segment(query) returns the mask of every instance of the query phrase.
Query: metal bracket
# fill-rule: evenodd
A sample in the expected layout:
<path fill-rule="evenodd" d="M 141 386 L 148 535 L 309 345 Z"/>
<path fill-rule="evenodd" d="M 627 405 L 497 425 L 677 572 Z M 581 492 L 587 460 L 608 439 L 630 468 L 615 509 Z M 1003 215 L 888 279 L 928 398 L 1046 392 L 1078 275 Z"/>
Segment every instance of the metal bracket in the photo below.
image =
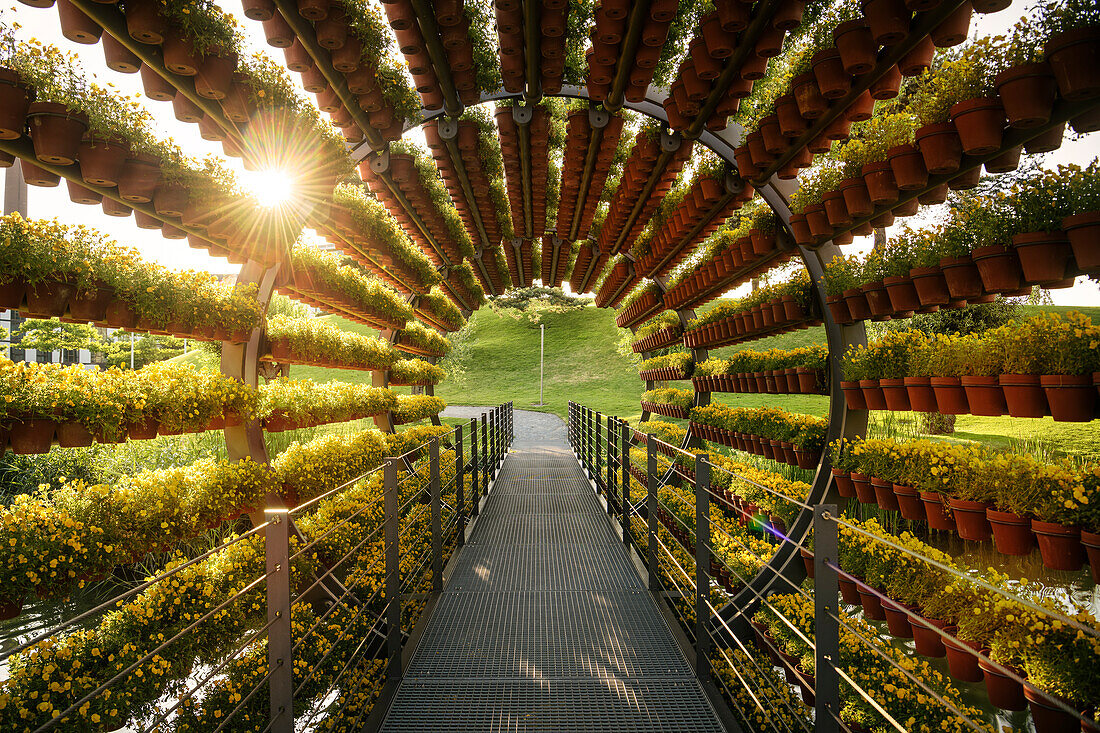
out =
<path fill-rule="evenodd" d="M 437 129 L 441 138 L 445 140 L 451 140 L 456 138 L 458 133 L 458 122 L 454 119 L 445 119 L 439 121 Z"/>
<path fill-rule="evenodd" d="M 725 176 L 723 181 L 726 192 L 732 194 L 736 195 L 743 192 L 746 184 L 745 180 L 741 177 L 731 172 L 725 174 Z"/>
<path fill-rule="evenodd" d="M 677 151 L 680 147 L 683 141 L 683 136 L 678 132 L 670 132 L 666 129 L 662 129 L 660 136 L 660 147 L 662 151 L 671 153 Z"/>
<path fill-rule="evenodd" d="M 529 106 L 512 106 L 512 114 L 514 122 L 518 125 L 525 125 L 531 122 L 533 115 L 533 108 Z"/>
<path fill-rule="evenodd" d="M 390 151 L 387 144 L 379 154 L 370 160 L 370 167 L 373 172 L 380 175 L 386 173 L 390 168 Z"/>
<path fill-rule="evenodd" d="M 610 114 L 603 110 L 593 108 L 589 108 L 589 121 L 592 128 L 597 129 L 601 129 L 607 126 L 610 120 Z"/>

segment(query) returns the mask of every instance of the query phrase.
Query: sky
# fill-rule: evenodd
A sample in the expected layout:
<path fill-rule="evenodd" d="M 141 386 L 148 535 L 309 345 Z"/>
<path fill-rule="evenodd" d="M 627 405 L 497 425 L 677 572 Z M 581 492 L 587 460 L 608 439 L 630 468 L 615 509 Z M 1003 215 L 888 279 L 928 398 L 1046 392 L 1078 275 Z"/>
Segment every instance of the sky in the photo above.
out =
<path fill-rule="evenodd" d="M 159 136 L 174 138 L 186 153 L 198 157 L 213 153 L 219 156 L 261 200 L 272 176 L 285 174 L 271 171 L 248 172 L 242 168 L 238 159 L 224 157 L 219 143 L 206 141 L 199 136 L 197 125 L 179 122 L 174 118 L 171 103 L 154 101 L 144 97 L 139 74 L 122 74 L 106 68 L 100 44 L 87 46 L 73 43 L 61 36 L 56 8 L 40 9 L 19 4 L 2 13 L 5 20 L 20 24 L 19 37 L 46 40 L 79 56 L 86 72 L 101 84 L 112 84 L 124 93 L 142 95 L 142 103 L 154 116 Z M 98 206 L 71 204 L 63 181 L 57 188 L 28 187 L 28 212 L 31 217 L 57 217 L 66 223 L 81 224 L 96 228 L 122 243 L 136 247 L 146 258 L 175 269 L 203 269 L 219 274 L 233 274 L 239 269 L 222 258 L 210 257 L 205 250 L 190 249 L 184 240 L 166 240 L 155 230 L 141 230 L 135 226 L 133 217 L 119 218 L 105 216 Z M 1060 149 L 1043 157 L 1043 167 L 1051 167 L 1070 162 L 1084 164 L 1100 156 L 1100 133 L 1076 140 L 1066 139 Z M 268 47 L 263 36 L 261 23 L 244 19 L 239 2 L 223 0 L 218 4 L 237 19 L 250 50 L 263 51 L 278 61 L 283 61 L 282 50 Z M 971 28 L 971 37 L 1002 33 L 1008 30 L 1029 5 L 1018 2 L 997 14 L 975 15 Z M 1095 282 L 1079 277 L 1073 288 L 1050 291 L 1054 303 L 1060 305 L 1100 305 L 1100 290 Z M 844 247 L 845 253 L 864 253 L 870 248 L 870 237 L 863 237 Z M 904 220 L 912 226 L 936 216 L 936 207 L 925 207 L 919 216 Z M 423 144 L 423 134 L 416 128 L 407 136 Z M 744 285 L 729 294 L 742 296 L 750 286 Z M 299 84 L 299 74 L 289 73 L 295 84 Z M 314 96 L 301 92 L 312 101 Z"/>

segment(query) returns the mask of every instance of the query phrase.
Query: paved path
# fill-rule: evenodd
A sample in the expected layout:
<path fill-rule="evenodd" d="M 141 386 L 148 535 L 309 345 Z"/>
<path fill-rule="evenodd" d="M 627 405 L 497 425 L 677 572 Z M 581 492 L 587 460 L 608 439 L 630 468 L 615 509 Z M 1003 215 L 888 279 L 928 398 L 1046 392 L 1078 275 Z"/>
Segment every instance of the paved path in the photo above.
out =
<path fill-rule="evenodd" d="M 634 570 L 565 440 L 565 426 L 557 416 L 515 410 L 516 439 L 466 547 L 462 551 L 382 727 L 384 731 L 446 733 L 473 731 L 699 732 L 722 730 L 715 714 L 638 574 Z"/>

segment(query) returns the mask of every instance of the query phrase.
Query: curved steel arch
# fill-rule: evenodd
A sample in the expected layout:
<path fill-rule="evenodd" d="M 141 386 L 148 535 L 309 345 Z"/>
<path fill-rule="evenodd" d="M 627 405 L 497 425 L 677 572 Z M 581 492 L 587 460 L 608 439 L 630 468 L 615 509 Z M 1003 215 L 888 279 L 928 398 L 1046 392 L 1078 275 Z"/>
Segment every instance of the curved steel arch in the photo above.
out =
<path fill-rule="evenodd" d="M 832 240 L 814 249 L 795 244 L 790 225 L 790 195 L 798 185 L 773 175 L 764 185 L 755 189 L 784 226 L 779 234 L 782 248 L 797 250 L 811 278 L 812 288 L 825 327 L 829 354 L 829 422 L 826 438 L 826 445 L 842 437 L 851 438 L 866 432 L 867 411 L 849 411 L 840 386 L 840 359 L 850 345 L 866 343 L 866 332 L 862 322 L 842 326 L 835 321 L 826 305 L 823 284 L 824 265 L 842 251 Z M 785 591 L 798 586 L 806 575 L 804 566 L 796 551 L 797 545 L 805 544 L 812 526 L 812 512 L 802 509 L 787 532 L 793 542 L 781 542 L 773 557 L 720 612 L 722 619 L 742 637 L 750 634 L 748 620 L 757 607 L 759 597 L 779 586 Z M 695 139 L 723 159 L 734 171 L 738 170 L 734 150 L 742 139 L 743 129 L 734 122 L 721 131 L 703 130 Z M 806 502 L 812 506 L 841 500 L 832 484 L 828 451 L 823 451 Z M 664 106 L 668 94 L 651 86 L 642 102 L 624 101 L 622 107 L 668 124 Z M 478 104 L 508 100 L 528 102 L 524 95 L 501 90 L 483 94 Z M 584 87 L 566 84 L 555 97 L 593 101 Z M 445 109 L 425 110 L 419 123 L 406 124 L 405 131 L 447 115 Z M 376 151 L 363 142 L 350 151 L 356 163 Z M 709 404 L 711 392 L 696 392 L 694 405 Z M 683 324 L 695 315 L 693 310 L 676 310 Z M 689 427 L 682 447 L 686 448 L 698 440 Z M 707 357 L 707 349 L 692 349 L 693 359 L 700 361 Z M 658 287 L 664 292 L 666 284 L 657 278 Z M 644 412 L 642 420 L 648 419 L 648 412 Z"/>

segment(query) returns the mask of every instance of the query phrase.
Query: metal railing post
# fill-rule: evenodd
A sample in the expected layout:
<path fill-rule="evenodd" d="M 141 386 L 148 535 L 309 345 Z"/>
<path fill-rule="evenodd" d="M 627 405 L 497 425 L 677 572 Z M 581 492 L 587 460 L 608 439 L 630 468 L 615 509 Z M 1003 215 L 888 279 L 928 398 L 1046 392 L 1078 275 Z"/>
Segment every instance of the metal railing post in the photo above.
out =
<path fill-rule="evenodd" d="M 710 466 L 705 453 L 695 458 L 696 532 L 695 558 L 696 562 L 696 597 L 695 601 L 696 619 L 696 675 L 701 680 L 708 679 L 710 671 L 709 653 L 710 649 L 710 638 L 708 628 L 709 613 L 710 565 L 711 559 L 709 545 L 710 537 L 709 502 L 710 478 Z"/>
<path fill-rule="evenodd" d="M 442 520 L 439 442 L 437 436 L 432 436 L 429 442 L 429 485 L 431 504 L 432 566 L 432 592 L 438 592 L 442 590 L 442 571 L 443 567 L 442 552 Z"/>
<path fill-rule="evenodd" d="M 292 651 L 291 596 L 289 562 L 289 517 L 285 508 L 266 509 L 268 525 L 265 531 L 266 578 L 268 615 L 268 621 L 273 622 L 268 631 L 268 661 L 270 677 L 269 694 L 271 730 L 281 733 L 294 733 L 293 693 L 294 689 Z"/>
<path fill-rule="evenodd" d="M 489 482 L 491 478 L 489 470 L 489 460 L 490 448 L 488 438 L 488 417 L 487 413 L 482 413 L 481 418 L 482 442 L 482 454 L 483 466 L 482 470 L 483 490 L 483 495 L 487 495 L 489 486 Z"/>
<path fill-rule="evenodd" d="M 658 539 L 657 534 L 658 512 L 656 447 L 653 439 L 649 438 L 646 442 L 647 454 L 647 468 L 646 472 L 647 484 L 647 509 L 648 537 L 647 560 L 649 572 L 649 589 L 655 593 L 661 589 L 658 565 Z"/>
<path fill-rule="evenodd" d="M 601 420 L 602 414 L 598 411 L 593 411 L 593 423 L 594 433 L 592 461 L 592 477 L 598 491 L 600 480 L 599 476 L 600 472 L 601 454 L 602 450 L 601 445 Z"/>
<path fill-rule="evenodd" d="M 458 515 L 457 519 L 458 523 L 457 545 L 460 547 L 464 546 L 464 537 L 467 520 L 467 516 L 465 504 L 465 463 L 463 429 L 463 425 L 458 425 L 455 430 L 456 450 L 455 478 L 456 484 L 456 506 Z"/>
<path fill-rule="evenodd" d="M 479 486 L 478 427 L 477 418 L 471 418 L 471 454 L 470 465 L 472 474 L 471 499 L 472 503 L 471 516 L 476 517 L 479 515 L 479 508 L 481 492 Z"/>
<path fill-rule="evenodd" d="M 815 733 L 838 733 L 839 702 L 839 677 L 834 666 L 839 662 L 839 635 L 838 578 L 833 566 L 838 563 L 838 526 L 834 519 L 836 515 L 836 505 L 819 505 L 814 508 L 813 524 L 814 536 L 814 591 L 815 611 L 814 624 L 816 655 L 814 688 L 815 692 Z"/>
<path fill-rule="evenodd" d="M 497 450 L 497 441 L 496 412 L 494 408 L 489 411 L 488 416 L 489 438 L 487 454 L 489 465 L 488 474 L 491 479 L 495 478 L 496 472 Z"/>
<path fill-rule="evenodd" d="M 607 509 L 609 514 L 613 513 L 612 496 L 616 495 L 615 484 L 615 472 L 612 458 L 615 453 L 614 448 L 614 418 L 609 415 L 606 419 L 607 451 L 607 455 L 605 487 L 605 494 L 607 501 Z"/>
<path fill-rule="evenodd" d="M 398 470 L 399 458 L 386 458 L 384 470 L 384 520 L 385 566 L 386 575 L 385 586 L 388 655 L 387 674 L 399 681 L 403 675 L 401 649 L 402 645 L 401 619 L 402 615 L 399 542 L 398 509 Z"/>
<path fill-rule="evenodd" d="M 621 439 L 619 454 L 621 465 L 621 498 L 623 503 L 622 512 L 623 545 L 629 546 L 631 542 L 631 525 L 630 482 L 630 457 L 629 453 L 630 445 L 631 429 L 627 422 L 625 420 L 620 421 Z"/>

